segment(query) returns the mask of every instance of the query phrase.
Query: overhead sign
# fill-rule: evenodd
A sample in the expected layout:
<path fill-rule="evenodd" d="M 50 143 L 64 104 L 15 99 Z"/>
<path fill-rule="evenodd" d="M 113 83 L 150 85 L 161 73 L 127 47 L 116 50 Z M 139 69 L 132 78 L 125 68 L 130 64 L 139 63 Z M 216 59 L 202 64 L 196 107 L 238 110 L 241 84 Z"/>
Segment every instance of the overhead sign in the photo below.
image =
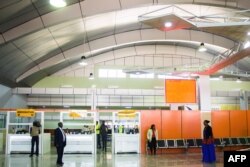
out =
<path fill-rule="evenodd" d="M 35 115 L 35 110 L 33 109 L 17 109 L 16 112 L 16 116 L 19 117 L 34 117 Z"/>
<path fill-rule="evenodd" d="M 82 115 L 76 112 L 70 112 L 69 115 L 69 117 L 74 118 L 80 118 L 81 116 Z"/>
<path fill-rule="evenodd" d="M 119 111 L 117 115 L 119 116 L 117 117 L 124 118 L 135 118 L 136 117 L 136 113 L 135 110 L 123 110 Z"/>

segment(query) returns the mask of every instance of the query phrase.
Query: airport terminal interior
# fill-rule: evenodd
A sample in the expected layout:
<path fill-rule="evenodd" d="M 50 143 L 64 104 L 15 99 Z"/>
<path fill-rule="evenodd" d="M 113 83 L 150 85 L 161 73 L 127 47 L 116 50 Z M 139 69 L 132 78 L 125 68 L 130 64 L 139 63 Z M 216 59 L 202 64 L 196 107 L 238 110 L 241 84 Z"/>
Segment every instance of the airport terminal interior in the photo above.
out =
<path fill-rule="evenodd" d="M 51 0 L 1 0 L 0 5 L 0 167 L 51 167 L 55 166 L 74 167 L 182 167 L 186 166 L 199 167 L 224 167 L 224 151 L 250 151 L 250 0 L 244 0 Z M 57 161 L 57 150 L 54 144 L 58 140 L 57 132 L 58 122 L 62 122 L 63 126 L 60 132 L 63 141 L 67 141 L 64 148 L 63 163 Z M 30 156 L 34 132 L 34 122 L 39 124 L 37 138 L 39 151 L 37 155 Z M 210 144 L 214 150 L 216 159 L 210 162 L 204 161 L 204 147 Z M 207 143 L 206 132 L 206 119 L 212 128 L 211 143 Z M 149 149 L 154 146 L 151 137 L 156 139 L 156 154 Z M 154 124 L 157 132 L 151 129 Z"/>

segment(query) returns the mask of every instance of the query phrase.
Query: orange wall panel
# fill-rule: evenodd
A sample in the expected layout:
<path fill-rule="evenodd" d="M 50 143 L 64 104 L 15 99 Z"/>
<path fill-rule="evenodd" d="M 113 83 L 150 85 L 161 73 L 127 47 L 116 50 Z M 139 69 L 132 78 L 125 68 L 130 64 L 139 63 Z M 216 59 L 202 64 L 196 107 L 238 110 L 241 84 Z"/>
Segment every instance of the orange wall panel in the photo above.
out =
<path fill-rule="evenodd" d="M 247 136 L 247 112 L 245 111 L 229 111 L 230 115 L 230 134 L 231 136 L 229 137 L 238 137 Z"/>
<path fill-rule="evenodd" d="M 176 139 L 181 138 L 181 111 L 162 111 L 162 139 Z"/>
<path fill-rule="evenodd" d="M 247 113 L 247 129 L 248 133 L 247 136 L 250 136 L 250 110 L 248 110 Z"/>
<path fill-rule="evenodd" d="M 230 135 L 230 128 L 229 115 L 229 111 L 212 111 L 211 116 L 211 125 L 213 130 L 213 134 L 215 138 L 229 137 Z"/>
<path fill-rule="evenodd" d="M 147 138 L 147 130 L 152 126 L 150 125 L 155 124 L 158 131 L 158 136 L 160 140 L 161 138 L 161 110 L 155 110 L 149 111 L 151 110 L 144 110 L 146 111 L 141 111 L 141 153 L 145 153 Z"/>
<path fill-rule="evenodd" d="M 182 111 L 182 138 L 201 138 L 201 116 L 199 111 Z"/>
<path fill-rule="evenodd" d="M 169 79 L 165 80 L 165 99 L 166 103 L 196 103 L 196 80 L 190 80 L 172 79 Z"/>

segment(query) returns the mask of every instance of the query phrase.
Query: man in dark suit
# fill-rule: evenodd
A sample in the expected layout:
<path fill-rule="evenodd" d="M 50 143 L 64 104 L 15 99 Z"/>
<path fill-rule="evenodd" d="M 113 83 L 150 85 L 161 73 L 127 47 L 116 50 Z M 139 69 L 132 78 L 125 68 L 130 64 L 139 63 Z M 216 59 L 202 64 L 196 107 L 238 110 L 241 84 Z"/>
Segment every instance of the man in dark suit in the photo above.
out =
<path fill-rule="evenodd" d="M 59 166 L 63 166 L 64 163 L 62 161 L 63 156 L 64 148 L 66 145 L 66 136 L 62 128 L 63 127 L 63 123 L 61 122 L 58 123 L 58 128 L 56 128 L 55 133 L 54 145 L 56 146 L 58 158 L 57 156 L 57 163 Z"/>

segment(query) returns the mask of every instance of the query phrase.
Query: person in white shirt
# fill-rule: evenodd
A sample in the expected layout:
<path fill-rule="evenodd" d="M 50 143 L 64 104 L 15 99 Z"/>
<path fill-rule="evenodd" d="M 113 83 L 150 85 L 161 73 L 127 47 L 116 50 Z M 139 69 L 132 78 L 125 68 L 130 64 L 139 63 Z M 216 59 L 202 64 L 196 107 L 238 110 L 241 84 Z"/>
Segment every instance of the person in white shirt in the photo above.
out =
<path fill-rule="evenodd" d="M 148 146 L 149 144 L 151 154 L 155 153 L 154 154 L 155 156 L 156 152 L 156 149 L 158 137 L 158 130 L 157 132 L 156 128 L 154 124 L 152 124 L 150 129 L 148 130 L 147 134 Z"/>

